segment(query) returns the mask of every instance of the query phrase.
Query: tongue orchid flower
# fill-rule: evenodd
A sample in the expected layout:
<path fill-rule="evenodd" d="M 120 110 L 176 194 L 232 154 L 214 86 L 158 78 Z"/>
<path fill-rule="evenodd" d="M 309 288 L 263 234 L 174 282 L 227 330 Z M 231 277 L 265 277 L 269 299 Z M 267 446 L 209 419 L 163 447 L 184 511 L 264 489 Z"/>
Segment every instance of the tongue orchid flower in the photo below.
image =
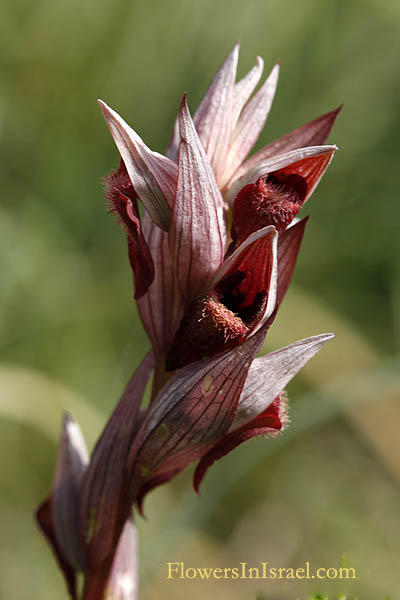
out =
<path fill-rule="evenodd" d="M 113 110 L 100 100 L 100 106 L 120 155 L 120 167 L 103 180 L 110 212 L 115 213 L 127 236 L 130 265 L 134 274 L 136 306 L 152 347 L 132 377 L 102 433 L 89 461 L 80 431 L 69 416 L 65 420 L 56 477 L 52 493 L 38 511 L 38 519 L 63 569 L 71 596 L 77 599 L 76 572 L 83 571 L 85 578 L 82 600 L 102 599 L 106 593 L 125 600 L 136 599 L 136 584 L 125 557 L 135 546 L 131 506 L 133 502 L 141 512 L 143 498 L 152 488 L 167 482 L 194 460 L 198 462 L 193 483 L 197 490 L 209 466 L 244 441 L 258 434 L 276 435 L 288 425 L 286 384 L 333 336 L 329 333 L 306 338 L 275 352 L 256 358 L 290 283 L 308 218 L 298 219 L 298 213 L 317 186 L 337 148 L 325 144 L 339 109 L 332 111 L 272 142 L 248 158 L 269 115 L 278 79 L 278 62 L 257 92 L 253 93 L 261 77 L 264 62 L 259 57 L 254 68 L 240 81 L 235 82 L 239 48 L 237 43 L 219 70 L 192 119 L 185 94 L 165 156 L 150 150 L 138 134 Z M 143 409 L 141 401 L 151 373 L 153 377 L 150 405 Z"/>

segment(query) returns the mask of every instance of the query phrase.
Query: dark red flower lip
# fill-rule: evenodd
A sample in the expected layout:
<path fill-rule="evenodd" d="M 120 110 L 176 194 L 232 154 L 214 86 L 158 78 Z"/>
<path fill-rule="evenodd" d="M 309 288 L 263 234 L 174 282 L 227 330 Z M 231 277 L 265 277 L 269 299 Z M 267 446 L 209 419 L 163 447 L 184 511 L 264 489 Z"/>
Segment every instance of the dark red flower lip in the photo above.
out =
<path fill-rule="evenodd" d="M 271 315 L 275 307 L 277 283 L 277 252 L 278 236 L 275 228 L 270 226 L 253 233 L 224 263 L 214 276 L 211 288 L 206 295 L 191 302 L 186 310 L 170 347 L 166 362 L 167 370 L 174 370 L 194 361 L 233 348 L 260 329 Z"/>

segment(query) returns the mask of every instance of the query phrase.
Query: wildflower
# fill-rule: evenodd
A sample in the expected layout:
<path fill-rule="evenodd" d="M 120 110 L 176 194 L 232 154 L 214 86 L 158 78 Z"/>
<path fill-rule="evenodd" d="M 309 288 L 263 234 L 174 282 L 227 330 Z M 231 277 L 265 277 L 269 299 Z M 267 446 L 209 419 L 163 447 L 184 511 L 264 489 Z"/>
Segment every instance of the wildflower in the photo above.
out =
<path fill-rule="evenodd" d="M 337 147 L 324 145 L 338 112 L 334 110 L 282 137 L 246 159 L 267 119 L 277 84 L 279 64 L 275 65 L 263 86 L 251 97 L 264 67 L 261 58 L 247 76 L 235 84 L 238 49 L 236 44 L 214 79 L 192 120 L 184 95 L 166 156 L 153 152 L 116 112 L 100 101 L 101 108 L 122 159 L 118 170 L 104 179 L 108 203 L 126 232 L 138 310 L 151 342 L 151 350 L 132 377 L 96 445 L 89 464 L 85 455 L 78 453 L 67 424 L 58 461 L 65 465 L 59 472 L 55 486 L 49 500 L 39 512 L 39 519 L 51 542 L 63 567 L 72 597 L 76 597 L 73 584 L 76 570 L 85 572 L 84 600 L 102 598 L 106 589 L 119 589 L 126 548 L 133 548 L 132 502 L 141 510 L 144 496 L 156 486 L 169 481 L 187 465 L 198 460 L 194 481 L 196 490 L 210 465 L 245 440 L 259 434 L 275 435 L 288 424 L 286 384 L 333 335 L 325 334 L 308 338 L 260 358 L 256 358 L 287 290 L 295 266 L 307 219 L 297 220 L 297 214 L 317 186 Z M 153 371 L 152 398 L 148 408 L 141 407 L 144 390 Z M 121 598 L 134 598 L 135 592 L 127 585 Z M 141 218 L 137 200 L 145 209 Z M 66 524 L 64 511 L 70 513 Z"/>

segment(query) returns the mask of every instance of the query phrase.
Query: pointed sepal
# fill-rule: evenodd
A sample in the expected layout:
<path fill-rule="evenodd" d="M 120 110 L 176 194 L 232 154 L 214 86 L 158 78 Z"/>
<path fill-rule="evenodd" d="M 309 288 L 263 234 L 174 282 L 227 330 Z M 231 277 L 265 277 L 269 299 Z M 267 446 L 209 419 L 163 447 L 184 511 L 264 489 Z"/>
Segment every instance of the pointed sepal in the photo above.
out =
<path fill-rule="evenodd" d="M 65 413 L 63 419 L 56 469 L 51 494 L 39 507 L 36 514 L 39 525 L 46 537 L 53 550 L 66 582 L 67 588 L 73 600 L 77 599 L 76 582 L 76 573 L 84 569 L 83 549 L 79 538 L 79 503 L 81 486 L 88 462 L 88 455 L 86 445 L 79 427 L 69 414 Z"/>
<path fill-rule="evenodd" d="M 254 360 L 250 370 L 240 399 L 235 417 L 230 430 L 235 430 L 250 422 L 265 411 L 291 380 L 314 355 L 318 353 L 327 342 L 335 336 L 331 334 L 322 334 L 300 340 L 279 350 L 260 357 Z"/>
<path fill-rule="evenodd" d="M 319 146 L 325 144 L 327 140 L 342 106 L 336 109 L 327 113 L 296 129 L 269 144 L 257 152 L 245 162 L 236 174 L 236 177 L 241 176 L 246 172 L 255 167 L 262 162 L 274 156 L 280 155 L 297 149 L 312 146 Z"/>
<path fill-rule="evenodd" d="M 279 71 L 279 63 L 278 61 L 264 83 L 254 96 L 249 100 L 242 110 L 233 130 L 231 143 L 223 180 L 221 185 L 228 181 L 242 163 L 255 144 L 264 126 L 269 114 L 275 94 L 278 81 Z"/>
<path fill-rule="evenodd" d="M 179 119 L 181 140 L 179 152 L 177 192 L 169 234 L 171 254 L 182 296 L 185 302 L 203 294 L 208 288 L 213 275 L 222 262 L 226 236 L 223 202 L 213 171 L 203 149 L 193 123 L 184 97 L 181 106 Z"/>
<path fill-rule="evenodd" d="M 175 163 L 169 159 L 149 149 L 140 137 L 116 112 L 106 105 L 103 101 L 99 100 L 100 107 L 115 143 L 123 160 L 136 193 L 155 223 L 161 228 L 168 231 L 171 211 L 174 201 L 177 175 L 177 168 Z"/>
<path fill-rule="evenodd" d="M 215 173 L 219 184 L 224 172 L 229 148 L 231 141 L 234 108 L 235 102 L 235 82 L 239 51 L 239 43 L 236 43 L 232 50 L 215 76 L 196 112 L 193 120 L 202 145 Z"/>

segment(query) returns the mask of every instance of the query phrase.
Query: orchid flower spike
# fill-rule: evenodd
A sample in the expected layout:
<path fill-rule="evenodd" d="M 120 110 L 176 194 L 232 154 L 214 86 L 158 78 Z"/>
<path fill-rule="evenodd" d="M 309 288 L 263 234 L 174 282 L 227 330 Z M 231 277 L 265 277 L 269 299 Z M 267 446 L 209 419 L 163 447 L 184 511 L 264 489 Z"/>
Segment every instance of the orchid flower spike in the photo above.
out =
<path fill-rule="evenodd" d="M 167 482 L 194 460 L 198 462 L 193 482 L 197 491 L 209 466 L 244 441 L 258 434 L 276 435 L 288 426 L 288 400 L 284 387 L 333 335 L 323 334 L 304 339 L 256 359 L 290 283 L 308 219 L 296 217 L 329 166 L 337 147 L 325 144 L 340 109 L 333 110 L 274 141 L 248 158 L 268 118 L 278 81 L 278 62 L 256 92 L 264 68 L 261 57 L 245 77 L 236 83 L 239 45 L 235 45 L 216 75 L 192 118 L 184 95 L 165 156 L 149 149 L 139 135 L 112 109 L 98 101 L 120 155 L 119 167 L 103 180 L 110 211 L 116 215 L 127 236 L 129 258 L 134 277 L 136 305 L 152 348 L 134 373 L 102 433 L 89 461 L 81 434 L 70 416 L 65 419 L 53 492 L 38 511 L 38 520 L 63 570 L 71 597 L 77 598 L 76 575 L 80 570 L 85 576 L 82 600 L 110 597 L 133 600 L 137 592 L 133 574 L 135 538 L 131 509 L 133 503 L 142 511 L 143 498 L 152 488 Z M 142 399 L 149 375 L 153 374 L 151 403 L 142 409 Z"/>

